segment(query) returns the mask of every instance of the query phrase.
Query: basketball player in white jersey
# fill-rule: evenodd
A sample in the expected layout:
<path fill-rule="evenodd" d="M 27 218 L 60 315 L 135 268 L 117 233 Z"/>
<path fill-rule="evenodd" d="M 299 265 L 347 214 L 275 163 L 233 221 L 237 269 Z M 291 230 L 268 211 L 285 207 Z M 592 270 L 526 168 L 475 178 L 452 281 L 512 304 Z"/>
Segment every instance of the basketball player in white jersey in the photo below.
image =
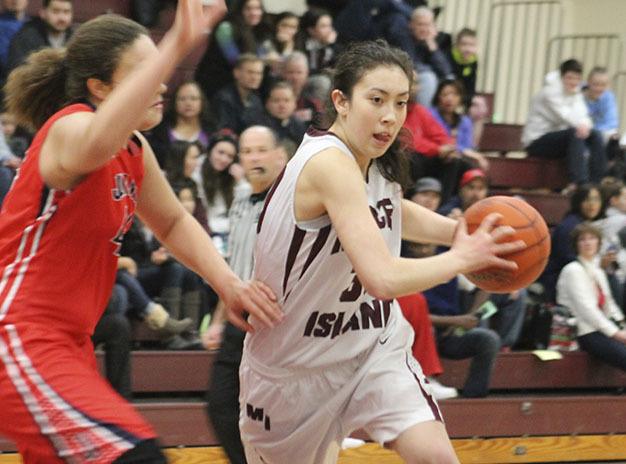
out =
<path fill-rule="evenodd" d="M 256 330 L 246 336 L 241 370 L 240 427 L 248 464 L 335 464 L 342 439 L 357 429 L 363 429 L 376 441 L 396 450 L 408 463 L 458 463 L 436 403 L 417 362 L 411 357 L 412 331 L 393 298 L 423 290 L 470 271 L 492 265 L 515 270 L 515 264 L 498 256 L 523 248 L 524 243 L 496 243 L 514 232 L 509 227 L 495 226 L 500 216 L 491 214 L 473 235 L 467 234 L 464 222 L 446 218 L 402 199 L 400 182 L 406 170 L 394 142 L 405 120 L 412 70 L 409 56 L 381 41 L 350 45 L 338 60 L 331 95 L 333 115 L 328 131 L 310 130 L 268 195 L 259 223 L 255 257 L 255 278 L 266 282 L 278 296 L 284 312 L 283 322 L 269 329 L 251 317 L 249 321 Z M 452 246 L 449 252 L 423 259 L 399 258 L 401 239 Z"/>

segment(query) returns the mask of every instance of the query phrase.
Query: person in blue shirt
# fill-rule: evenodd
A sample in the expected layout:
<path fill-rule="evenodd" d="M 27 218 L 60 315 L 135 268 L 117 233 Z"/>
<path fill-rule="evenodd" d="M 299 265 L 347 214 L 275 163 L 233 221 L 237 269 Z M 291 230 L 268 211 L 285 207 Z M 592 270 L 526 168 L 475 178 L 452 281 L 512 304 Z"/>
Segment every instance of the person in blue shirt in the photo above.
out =
<path fill-rule="evenodd" d="M 614 93 L 609 88 L 610 81 L 607 69 L 602 67 L 594 67 L 589 73 L 586 86 L 584 92 L 584 97 L 594 128 L 603 134 L 606 143 L 609 139 L 618 137 L 619 119 L 617 103 Z"/>
<path fill-rule="evenodd" d="M 5 72 L 8 56 L 9 45 L 13 37 L 27 20 L 31 19 L 27 16 L 26 11 L 28 4 L 28 0 L 2 0 L 2 13 L 0 13 L 0 65 L 3 76 Z M 4 75 L 3 81 L 7 77 Z"/>
<path fill-rule="evenodd" d="M 466 115 L 462 113 L 462 109 L 464 94 L 463 84 L 457 80 L 447 79 L 443 79 L 439 84 L 433 98 L 431 112 L 437 121 L 445 128 L 447 132 L 455 141 L 458 154 L 468 163 L 469 167 L 476 167 L 488 172 L 489 166 L 488 160 L 480 153 L 474 149 L 473 125 L 471 119 Z"/>

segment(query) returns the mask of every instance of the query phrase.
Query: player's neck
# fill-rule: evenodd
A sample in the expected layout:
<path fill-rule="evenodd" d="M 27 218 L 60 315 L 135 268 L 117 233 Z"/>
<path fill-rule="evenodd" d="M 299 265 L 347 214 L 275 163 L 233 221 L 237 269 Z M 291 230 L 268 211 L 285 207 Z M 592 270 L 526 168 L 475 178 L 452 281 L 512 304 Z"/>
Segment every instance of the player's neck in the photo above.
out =
<path fill-rule="evenodd" d="M 354 157 L 365 179 L 369 167 L 370 166 L 371 160 L 358 149 L 357 145 L 351 142 L 350 138 L 347 133 L 339 122 L 335 121 L 328 130 L 335 134 L 348 148 Z"/>

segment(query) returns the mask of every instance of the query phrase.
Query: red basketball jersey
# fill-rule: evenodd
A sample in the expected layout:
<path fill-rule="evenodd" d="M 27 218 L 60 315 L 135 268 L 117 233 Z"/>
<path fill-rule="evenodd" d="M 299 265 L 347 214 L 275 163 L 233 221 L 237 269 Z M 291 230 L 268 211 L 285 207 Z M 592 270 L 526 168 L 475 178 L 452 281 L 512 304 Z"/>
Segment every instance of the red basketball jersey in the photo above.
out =
<path fill-rule="evenodd" d="M 36 324 L 74 333 L 91 334 L 107 303 L 114 282 L 119 248 L 124 234 L 131 225 L 144 172 L 141 142 L 135 137 L 104 166 L 88 175 L 73 189 L 64 191 L 48 188 L 44 183 L 39 170 L 40 151 L 50 128 L 55 121 L 69 114 L 94 110 L 86 104 L 73 104 L 53 115 L 37 133 L 0 212 L 0 324 Z"/>

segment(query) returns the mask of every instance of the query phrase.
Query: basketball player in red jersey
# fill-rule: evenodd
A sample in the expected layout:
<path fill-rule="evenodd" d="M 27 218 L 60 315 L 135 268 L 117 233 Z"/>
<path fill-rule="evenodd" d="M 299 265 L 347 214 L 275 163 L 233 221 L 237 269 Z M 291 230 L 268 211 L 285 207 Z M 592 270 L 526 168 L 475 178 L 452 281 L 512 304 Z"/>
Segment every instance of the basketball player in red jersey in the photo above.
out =
<path fill-rule="evenodd" d="M 282 317 L 271 291 L 260 282 L 243 283 L 230 271 L 199 224 L 180 205 L 160 172 L 151 148 L 137 131 L 151 128 L 161 121 L 164 85 L 177 65 L 226 12 L 223 0 L 204 8 L 201 0 L 179 0 L 174 24 L 157 49 L 144 28 L 124 18 L 111 15 L 90 20 L 78 29 L 66 50 L 43 50 L 10 75 L 6 91 L 8 108 L 20 122 L 39 129 L 0 213 L 0 434 L 15 441 L 26 464 L 77 463 L 165 463 L 151 427 L 97 373 L 90 337 L 113 287 L 119 245 L 136 212 L 177 259 L 206 279 L 231 309 L 230 319 L 244 329 L 249 327 L 242 317 L 244 309 L 271 326 Z"/>

